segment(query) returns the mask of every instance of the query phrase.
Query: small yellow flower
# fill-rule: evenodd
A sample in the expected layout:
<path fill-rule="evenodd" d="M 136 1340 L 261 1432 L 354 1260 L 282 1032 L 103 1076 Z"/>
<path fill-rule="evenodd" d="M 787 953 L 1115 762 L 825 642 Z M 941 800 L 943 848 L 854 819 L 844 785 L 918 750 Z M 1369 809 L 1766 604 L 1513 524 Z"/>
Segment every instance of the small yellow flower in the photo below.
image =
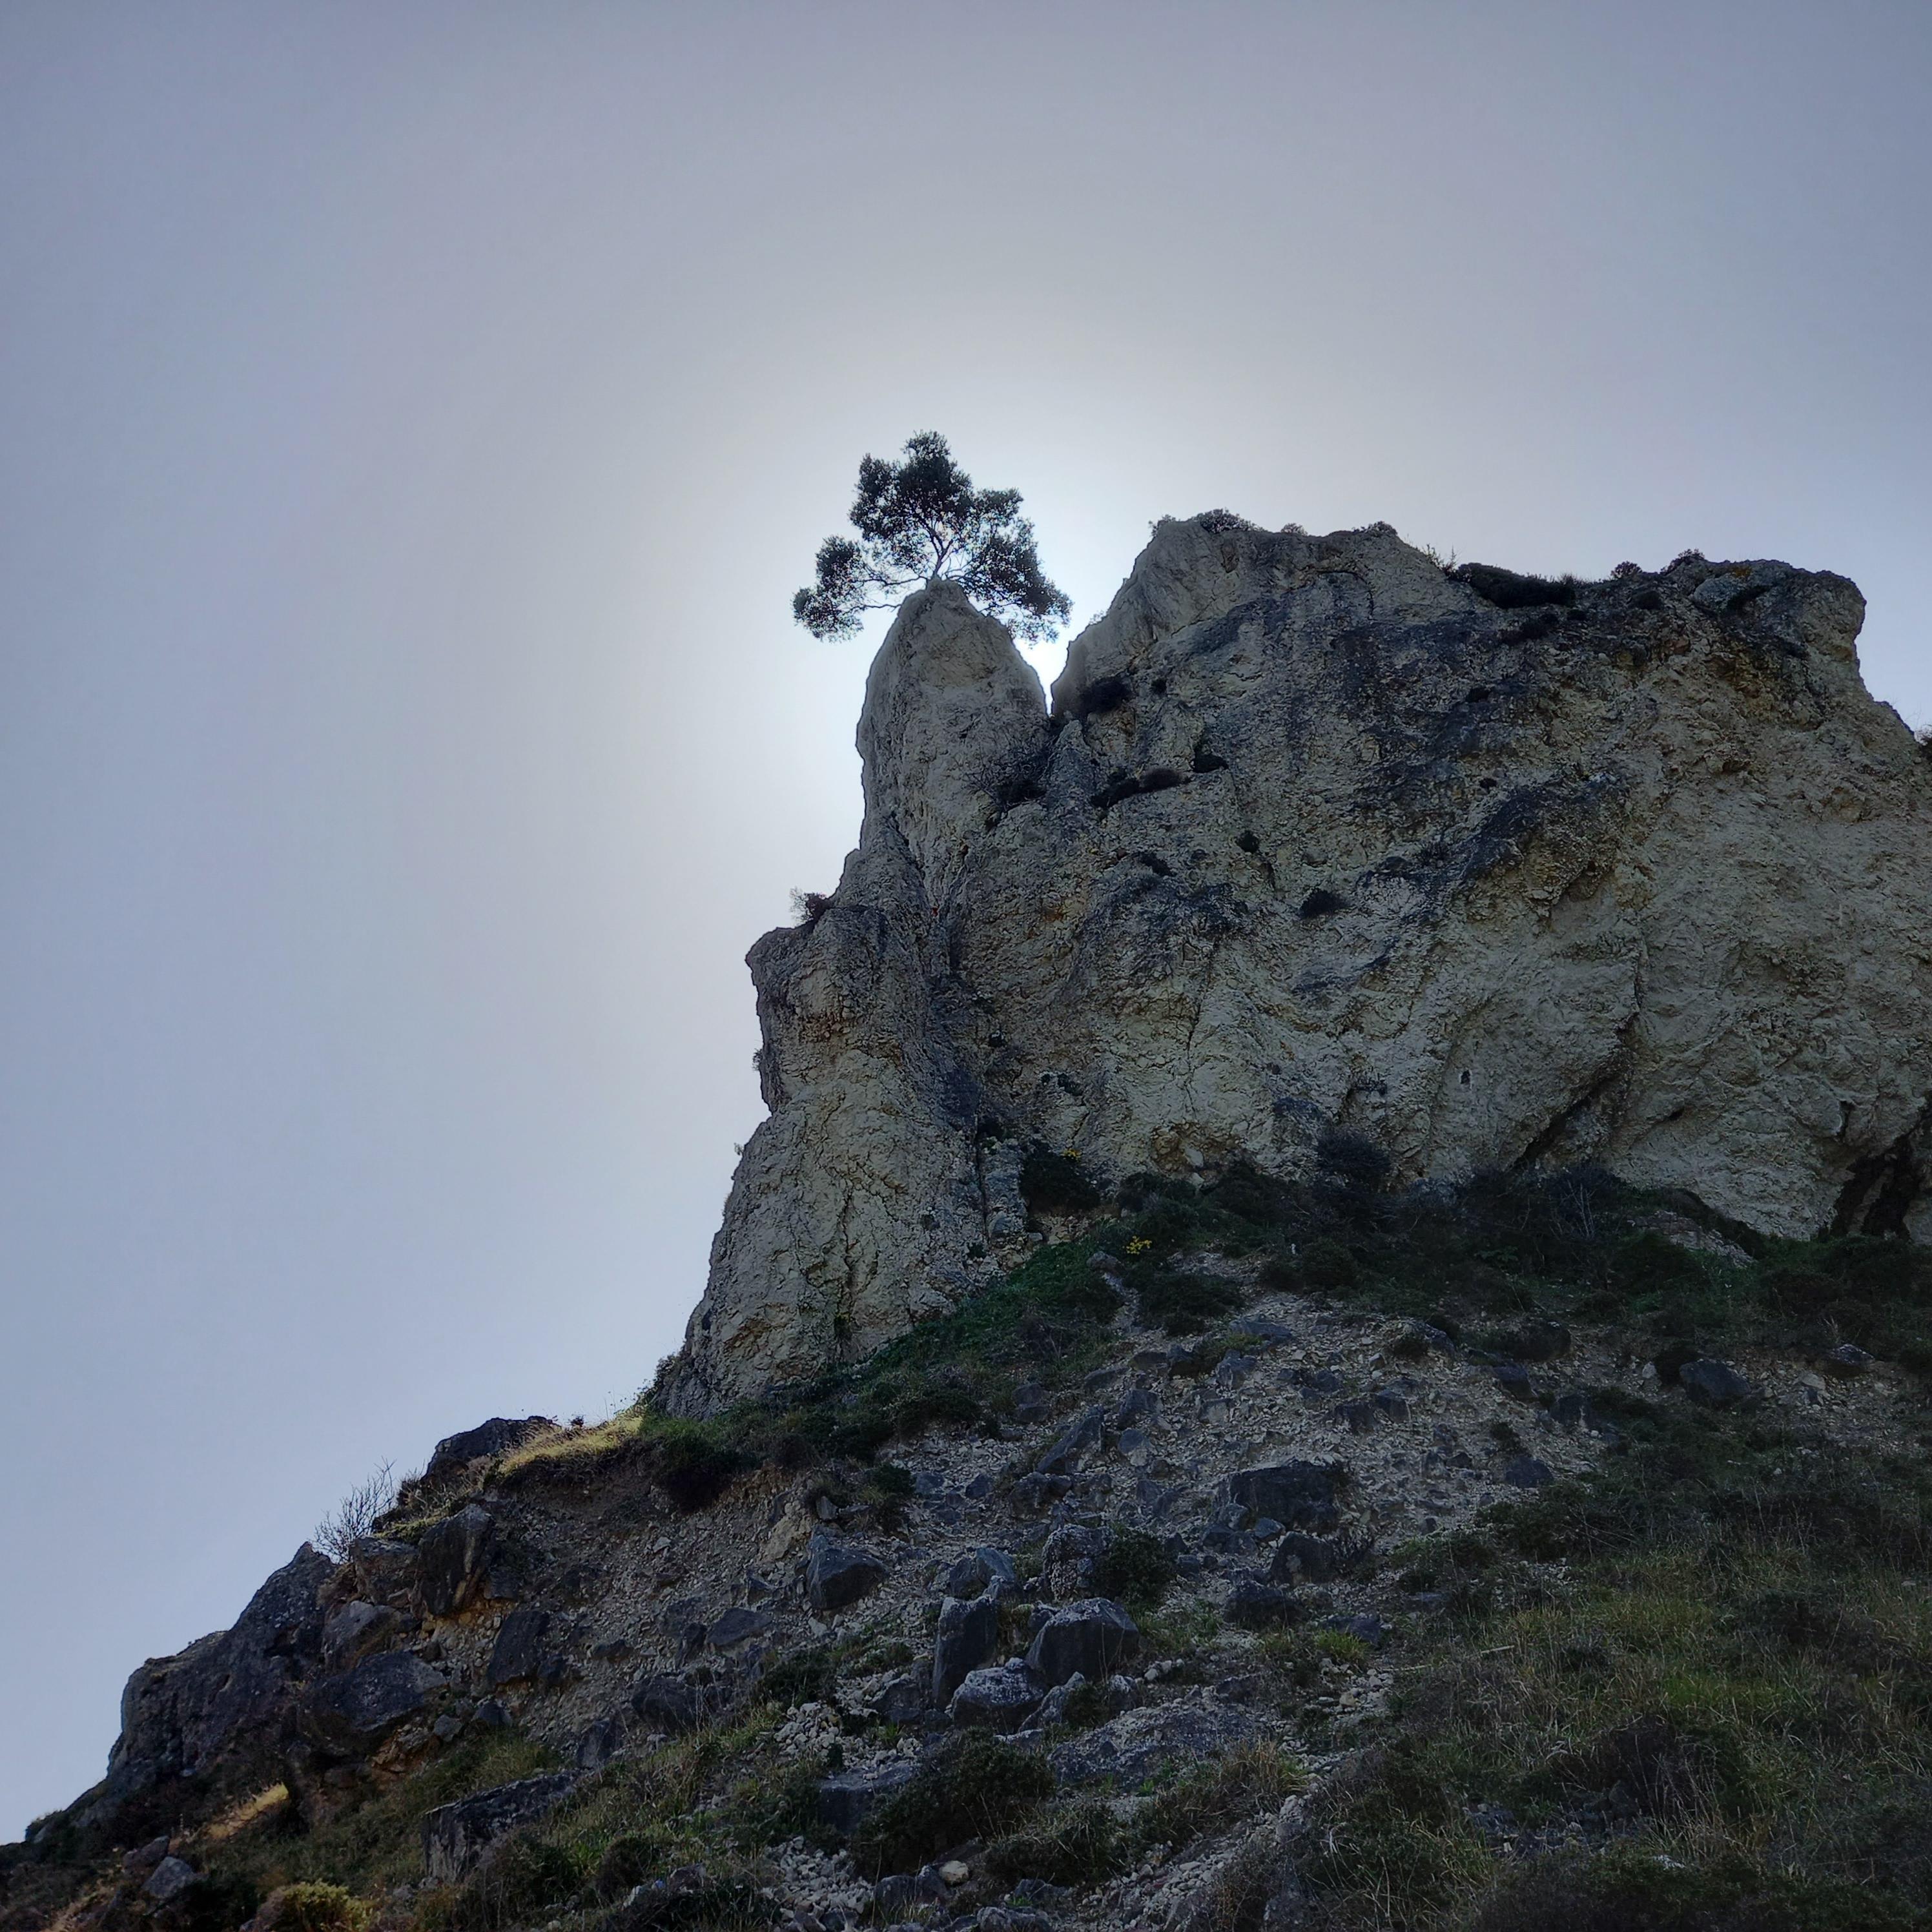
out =
<path fill-rule="evenodd" d="M 1130 1256 L 1147 1252 L 1153 1244 L 1150 1238 L 1136 1237 L 1130 1239 L 1126 1244 L 1126 1251 Z"/>
<path fill-rule="evenodd" d="M 1069 1148 L 1064 1150 L 1063 1157 L 1070 1162 L 1078 1162 L 1081 1157 L 1080 1153 L 1076 1148 Z"/>

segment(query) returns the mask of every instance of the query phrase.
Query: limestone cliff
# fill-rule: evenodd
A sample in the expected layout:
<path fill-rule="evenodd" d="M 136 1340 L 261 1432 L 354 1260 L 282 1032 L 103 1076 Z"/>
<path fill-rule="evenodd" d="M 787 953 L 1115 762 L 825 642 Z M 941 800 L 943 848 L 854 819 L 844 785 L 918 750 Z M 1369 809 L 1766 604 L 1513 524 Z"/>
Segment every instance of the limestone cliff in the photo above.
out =
<path fill-rule="evenodd" d="M 1557 586 L 1480 568 L 1450 574 L 1384 526 L 1322 536 L 1261 531 L 1221 513 L 1160 525 L 1109 610 L 1075 640 L 1051 711 L 1006 632 L 944 583 L 909 600 L 878 653 L 859 727 L 866 809 L 859 846 L 821 911 L 753 948 L 768 1118 L 745 1150 L 672 1395 L 691 1411 L 855 1358 L 994 1279 L 1027 1250 L 1019 1168 L 1030 1145 L 1070 1150 L 1103 1186 L 1136 1171 L 1209 1170 L 1238 1155 L 1293 1176 L 1339 1144 L 1379 1148 L 1394 1186 L 1490 1168 L 1600 1162 L 1640 1184 L 1682 1189 L 1766 1233 L 1926 1231 L 1919 1150 L 1932 1081 L 1932 773 L 1897 715 L 1865 692 L 1855 654 L 1864 602 L 1849 580 L 1774 562 L 1681 560 L 1664 572 Z"/>

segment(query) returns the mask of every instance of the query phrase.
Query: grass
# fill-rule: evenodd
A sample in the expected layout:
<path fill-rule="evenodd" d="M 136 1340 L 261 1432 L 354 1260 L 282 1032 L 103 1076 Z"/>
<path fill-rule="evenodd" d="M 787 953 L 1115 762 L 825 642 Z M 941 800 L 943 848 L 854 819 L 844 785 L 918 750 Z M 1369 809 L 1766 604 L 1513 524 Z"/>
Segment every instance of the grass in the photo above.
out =
<path fill-rule="evenodd" d="M 358 1897 L 367 1897 L 421 1878 L 421 1822 L 429 1810 L 470 1793 L 556 1768 L 555 1754 L 513 1732 L 494 1732 L 460 1742 L 430 1766 L 386 1790 L 376 1790 L 330 1813 L 310 1831 L 301 1831 L 293 1804 L 266 1792 L 235 1828 L 222 1832 L 220 1822 L 202 1837 L 206 1869 L 214 1878 L 265 1894 L 277 1887 L 299 1883 L 340 1884 Z"/>
<path fill-rule="evenodd" d="M 1778 1434 L 1744 1418 L 1670 1416 L 1641 1424 L 1630 1451 L 1595 1479 L 1497 1509 L 1485 1532 L 1403 1552 L 1411 1564 L 1483 1582 L 1483 1592 L 1433 1626 L 1383 1732 L 1318 1796 L 1300 1873 L 1312 1896 L 1311 1926 L 1340 1928 L 1402 1924 L 1439 1932 L 1576 1931 L 1733 1932 L 1850 1926 L 1857 1894 L 1874 1928 L 1932 1923 L 1932 1599 L 1923 1586 L 1932 1492 L 1924 1468 Z M 1478 1827 L 1479 1806 L 1505 1808 L 1514 1837 L 1507 1850 Z M 1553 1562 L 1564 1565 L 1560 1586 L 1510 1592 L 1511 1580 Z"/>
<path fill-rule="evenodd" d="M 1116 1212 L 1076 1240 L 1044 1247 L 1005 1282 L 892 1342 L 866 1362 L 699 1421 L 663 1415 L 646 1395 L 604 1424 L 550 1432 L 510 1453 L 490 1473 L 496 1483 L 576 1479 L 620 1461 L 638 1460 L 681 1508 L 705 1508 L 747 1472 L 874 1462 L 890 1444 L 934 1428 L 987 1428 L 1009 1414 L 1022 1382 L 1070 1388 L 1112 1345 L 1118 1296 L 1086 1263 L 1102 1247 L 1122 1256 L 1139 1320 L 1173 1335 L 1203 1334 L 1240 1308 L 1248 1293 L 1240 1280 L 1186 1262 L 1209 1254 L 1254 1265 L 1263 1283 L 1352 1303 L 1511 1351 L 1527 1324 L 1616 1320 L 1629 1324 L 1670 1376 L 1692 1356 L 1757 1346 L 1817 1357 L 1846 1340 L 1909 1370 L 1932 1375 L 1932 1257 L 1906 1243 L 1858 1235 L 1801 1242 L 1761 1239 L 1679 1196 L 1660 1202 L 1594 1169 L 1552 1175 L 1478 1175 L 1454 1194 L 1386 1190 L 1387 1156 L 1361 1137 L 1336 1132 L 1322 1141 L 1315 1181 L 1288 1184 L 1237 1161 L 1209 1185 L 1137 1174 L 1115 1190 Z M 1041 1148 L 1028 1156 L 1040 1202 L 1097 1208 L 1101 1191 L 1072 1156 Z M 1732 1249 L 1692 1252 L 1650 1226 L 1660 1208 L 1708 1226 Z M 905 1501 L 891 1474 L 875 1477 L 865 1498 L 887 1518 Z M 1203 1342 L 1197 1367 L 1206 1367 L 1225 1338 Z M 422 1499 L 446 1510 L 460 1497 Z"/>

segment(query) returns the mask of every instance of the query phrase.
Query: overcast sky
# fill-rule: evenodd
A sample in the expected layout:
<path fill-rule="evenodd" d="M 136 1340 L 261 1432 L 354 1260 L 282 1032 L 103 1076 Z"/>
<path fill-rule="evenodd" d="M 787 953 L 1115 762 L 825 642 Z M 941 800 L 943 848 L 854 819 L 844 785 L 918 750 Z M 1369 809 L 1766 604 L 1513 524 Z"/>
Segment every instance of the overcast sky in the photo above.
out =
<path fill-rule="evenodd" d="M 1622 558 L 1776 556 L 1852 574 L 1868 594 L 1867 678 L 1914 724 L 1928 720 L 1932 13 L 1922 0 L 1573 4 L 809 4 L 10 0 L 0 10 L 0 1838 L 100 1775 L 129 1670 L 226 1623 L 352 1484 L 492 1413 L 604 1412 L 646 1382 L 696 1298 L 734 1156 L 758 1117 L 746 947 L 801 888 L 828 889 L 857 827 L 853 726 L 870 644 L 817 645 L 789 624 L 788 598 L 847 506 L 857 458 L 938 428 L 982 483 L 1019 487 L 1079 623 L 1105 604 L 1156 516 L 1219 506 L 1318 530 L 1379 520 L 1462 558 L 1600 574 Z"/>

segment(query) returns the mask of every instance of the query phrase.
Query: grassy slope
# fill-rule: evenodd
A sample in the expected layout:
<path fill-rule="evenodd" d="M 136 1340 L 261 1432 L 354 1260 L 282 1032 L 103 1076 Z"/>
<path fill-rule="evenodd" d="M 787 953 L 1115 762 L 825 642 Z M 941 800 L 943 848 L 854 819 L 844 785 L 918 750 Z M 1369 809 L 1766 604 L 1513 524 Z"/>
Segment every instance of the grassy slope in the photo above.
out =
<path fill-rule="evenodd" d="M 1439 1601 L 1400 1637 L 1401 1690 L 1340 1774 L 1312 1792 L 1296 1853 L 1310 1925 L 1695 1931 L 1932 1924 L 1932 1492 L 1924 1439 L 1892 1460 L 1778 1434 L 1751 1418 L 1616 1398 L 1627 1450 L 1590 1482 L 1560 1485 L 1496 1512 L 1483 1530 L 1397 1552 L 1405 1585 Z M 1613 1321 L 1664 1364 L 1750 1344 L 1804 1354 L 1850 1340 L 1920 1372 L 1931 1366 L 1932 1260 L 1896 1242 L 1754 1243 L 1744 1262 L 1685 1252 L 1644 1228 L 1654 1207 L 1598 1177 L 1476 1185 L 1454 1200 L 1379 1195 L 1367 1171 L 1298 1190 L 1239 1171 L 1207 1192 L 1147 1184 L 1081 1240 L 1045 1250 L 1007 1284 L 838 1376 L 700 1424 L 669 1421 L 641 1402 L 598 1430 L 563 1434 L 511 1456 L 492 1480 L 535 1484 L 640 1456 L 680 1501 L 698 1508 L 755 1462 L 834 1467 L 888 1504 L 899 1487 L 882 1451 L 935 1423 L 967 1427 L 1010 1410 L 1016 1382 L 1069 1384 L 1114 1344 L 1113 1296 L 1085 1263 L 1102 1246 L 1122 1257 L 1142 1315 L 1182 1335 L 1212 1328 L 1243 1294 L 1184 1265 L 1201 1249 L 1258 1262 L 1264 1278 L 1430 1322 L 1499 1349 L 1527 1318 Z M 700 1859 L 712 1875 L 683 1923 L 755 1919 L 760 1851 L 811 1826 L 808 1784 L 824 1766 L 776 1772 L 769 1737 L 785 1705 L 822 1690 L 837 1657 L 800 1660 L 758 1712 L 652 1755 L 613 1765 L 462 1892 L 421 1894 L 410 1910 L 425 1932 L 476 1932 L 600 1908 L 636 1882 Z M 1088 1884 L 1278 1808 L 1294 1771 L 1275 1756 L 1189 1774 L 1132 1814 L 1035 1788 L 1012 1764 L 944 1766 L 857 1850 L 877 1866 L 947 1849 L 938 1820 L 973 1819 L 975 1790 L 1000 1794 L 972 1832 L 992 1873 Z M 428 1805 L 538 1768 L 541 1754 L 512 1740 L 458 1752 L 300 1838 L 274 1805 L 203 1852 L 230 1914 L 268 1886 L 300 1879 L 340 1880 L 366 1918 L 391 1886 L 416 1875 L 416 1828 Z M 1333 1688 L 1366 1660 L 1348 1642 L 1286 1636 L 1258 1647 L 1282 1707 L 1318 1748 Z M 1246 1873 L 1236 1859 L 1211 1903 L 1215 1923 L 1254 1924 L 1279 1869 Z"/>

